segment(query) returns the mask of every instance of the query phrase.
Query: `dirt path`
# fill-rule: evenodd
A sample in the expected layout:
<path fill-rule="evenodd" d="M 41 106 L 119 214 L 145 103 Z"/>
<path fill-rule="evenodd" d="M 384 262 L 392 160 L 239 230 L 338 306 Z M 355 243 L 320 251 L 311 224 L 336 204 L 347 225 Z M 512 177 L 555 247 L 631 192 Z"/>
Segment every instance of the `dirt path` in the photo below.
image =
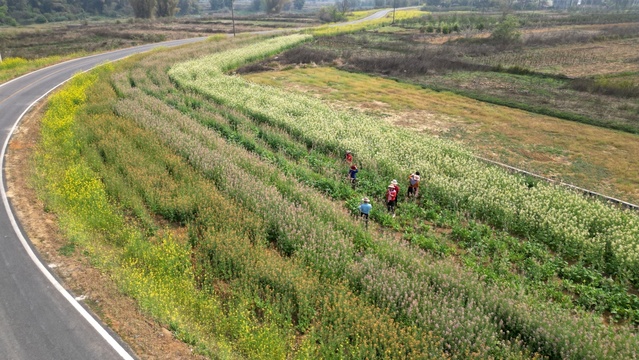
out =
<path fill-rule="evenodd" d="M 19 219 L 28 236 L 46 263 L 50 265 L 56 273 L 63 281 L 63 285 L 75 296 L 86 295 L 85 303 L 130 346 L 140 359 L 206 359 L 202 356 L 194 355 L 190 347 L 174 338 L 172 333 L 152 319 L 140 313 L 134 300 L 121 294 L 108 274 L 102 273 L 90 265 L 88 259 L 77 249 L 70 255 L 63 255 L 60 250 L 67 242 L 60 233 L 55 215 L 44 211 L 43 203 L 38 199 L 34 190 L 29 184 L 29 179 L 34 169 L 31 160 L 39 137 L 40 123 L 45 105 L 41 102 L 24 118 L 10 141 L 5 161 L 8 195 Z"/>

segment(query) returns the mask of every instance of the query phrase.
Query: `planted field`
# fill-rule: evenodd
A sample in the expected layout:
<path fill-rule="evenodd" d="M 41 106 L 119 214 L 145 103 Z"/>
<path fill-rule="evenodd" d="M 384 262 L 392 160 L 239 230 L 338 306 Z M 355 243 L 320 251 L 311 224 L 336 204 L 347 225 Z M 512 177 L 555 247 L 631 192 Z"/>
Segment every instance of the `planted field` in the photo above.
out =
<path fill-rule="evenodd" d="M 639 46 L 639 38 L 635 37 L 627 39 L 582 44 L 562 44 L 558 46 L 535 48 L 528 48 L 521 51 L 510 51 L 472 59 L 473 62 L 494 66 L 501 65 L 507 67 L 516 66 L 526 68 L 536 72 L 565 75 L 572 78 L 599 75 L 615 74 L 625 72 L 639 72 L 639 62 L 637 56 L 637 50 Z"/>
<path fill-rule="evenodd" d="M 301 68 L 297 69 L 246 74 L 246 78 L 257 83 L 292 89 L 316 95 L 340 108 L 356 108 L 362 112 L 383 118 L 389 123 L 415 131 L 459 141 L 476 150 L 477 154 L 524 169 L 639 204 L 639 160 L 629 154 L 639 153 L 639 137 L 635 135 L 535 114 L 515 109 L 488 104 L 450 93 L 429 91 L 417 86 L 361 74 L 345 72 L 331 68 Z M 508 74 L 495 74 L 489 79 L 496 88 L 509 82 L 500 81 L 500 77 L 513 77 Z M 486 74 L 464 79 L 469 82 L 489 77 Z M 514 92 L 512 87 L 504 85 L 504 92 Z"/>
<path fill-rule="evenodd" d="M 631 284 L 637 283 L 635 254 L 638 217 L 544 184 L 531 186 L 522 179 L 476 163 L 467 151 L 450 142 L 395 128 L 381 120 L 348 111 L 336 111 L 314 98 L 253 84 L 224 72 L 310 40 L 302 35 L 258 41 L 216 42 L 145 56 L 143 61 L 130 61 L 61 94 L 60 107 L 52 107 L 42 143 L 41 161 L 42 185 L 50 190 L 49 207 L 59 213 L 69 236 L 116 275 L 125 291 L 137 299 L 141 307 L 203 353 L 219 357 L 280 358 L 633 358 L 639 348 L 633 326 L 639 306 Z M 419 201 L 401 201 L 395 218 L 386 212 L 381 198 L 390 178 L 403 179 L 416 168 L 426 175 Z M 353 150 L 361 169 L 359 186 L 354 190 L 344 181 L 345 167 L 340 157 L 345 149 Z M 371 229 L 364 228 L 351 214 L 362 196 L 374 199 Z M 77 110 L 69 104 L 81 104 L 75 120 L 64 112 Z M 86 99 L 80 95 L 85 86 L 89 90 Z"/>

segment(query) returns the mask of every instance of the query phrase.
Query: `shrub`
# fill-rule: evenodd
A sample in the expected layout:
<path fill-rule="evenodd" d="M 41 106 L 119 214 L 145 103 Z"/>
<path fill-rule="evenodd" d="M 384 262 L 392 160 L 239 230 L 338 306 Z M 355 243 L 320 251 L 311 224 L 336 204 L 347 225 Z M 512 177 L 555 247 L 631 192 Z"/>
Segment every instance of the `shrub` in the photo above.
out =
<path fill-rule="evenodd" d="M 48 22 L 46 17 L 43 15 L 41 14 L 37 16 L 36 15 L 35 22 L 39 24 L 43 24 Z"/>
<path fill-rule="evenodd" d="M 336 6 L 332 5 L 333 6 L 322 7 L 318 14 L 320 21 L 325 22 L 332 22 L 345 21 L 346 17 L 344 13 L 340 12 Z"/>
<path fill-rule="evenodd" d="M 519 41 L 521 37 L 521 33 L 518 29 L 520 25 L 516 17 L 508 15 L 499 23 L 493 31 L 491 35 L 491 39 L 499 43 L 508 44 L 514 43 Z"/>

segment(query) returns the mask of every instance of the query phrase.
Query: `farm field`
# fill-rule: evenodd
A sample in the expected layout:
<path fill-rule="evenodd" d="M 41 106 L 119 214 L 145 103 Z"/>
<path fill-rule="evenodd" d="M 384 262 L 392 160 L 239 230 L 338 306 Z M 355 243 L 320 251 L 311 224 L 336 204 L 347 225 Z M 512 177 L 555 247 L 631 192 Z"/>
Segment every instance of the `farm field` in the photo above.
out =
<path fill-rule="evenodd" d="M 473 159 L 477 151 L 567 179 L 588 182 L 631 198 L 636 195 L 636 137 L 632 117 L 632 71 L 606 76 L 597 86 L 623 92 L 605 95 L 593 90 L 569 90 L 575 103 L 583 93 L 601 100 L 608 95 L 627 106 L 612 123 L 574 115 L 568 107 L 560 109 L 570 121 L 520 110 L 508 91 L 489 93 L 498 100 L 480 101 L 450 82 L 450 91 L 441 91 L 445 80 L 471 77 L 514 84 L 530 82 L 530 89 L 554 90 L 572 84 L 570 78 L 513 69 L 508 63 L 490 71 L 486 62 L 452 66 L 461 71 L 414 72 L 403 77 L 383 69 L 400 69 L 411 61 L 390 63 L 378 53 L 402 49 L 414 34 L 428 44 L 442 40 L 425 28 L 440 16 L 408 17 L 397 25 L 336 35 L 322 29 L 314 34 L 267 37 L 213 38 L 208 42 L 136 56 L 77 77 L 49 100 L 30 167 L 32 183 L 48 214 L 54 214 L 63 243 L 58 250 L 61 263 L 83 258 L 108 278 L 107 283 L 135 301 L 147 323 L 155 322 L 190 348 L 175 350 L 173 358 L 315 359 L 319 358 L 466 359 L 614 359 L 638 357 L 639 216 L 545 183 L 510 174 Z M 172 350 L 153 351 L 129 329 L 121 334 L 143 358 L 170 358 Z M 402 194 L 394 215 L 385 209 L 384 192 L 391 179 L 398 179 Z M 360 168 L 356 187 L 348 183 L 343 153 L 351 149 Z M 579 17 L 573 15 L 551 19 L 528 14 L 527 25 L 563 26 Z M 418 199 L 405 198 L 408 173 L 421 170 L 423 178 Z M 368 68 L 344 52 L 355 40 L 374 66 Z M 359 219 L 357 207 L 364 195 L 372 200 L 373 210 L 367 226 Z M 107 305 L 97 292 L 86 300 L 99 308 Z M 108 317 L 106 322 L 122 328 L 122 317 Z M 592 26 L 612 23 L 611 17 L 601 16 Z M 401 82 L 367 74 L 396 76 Z M 598 82 L 587 78 L 584 87 Z M 439 87 L 425 83 L 435 78 Z M 312 62 L 338 67 L 306 65 Z"/>
<path fill-rule="evenodd" d="M 634 236 L 638 217 L 541 183 L 530 188 L 524 180 L 474 162 L 467 151 L 449 141 L 399 129 L 369 115 L 348 111 L 335 111 L 315 98 L 249 84 L 240 77 L 223 75 L 228 70 L 312 40 L 308 35 L 268 39 L 244 39 L 234 42 L 220 39 L 201 45 L 140 56 L 80 78 L 52 101 L 43 125 L 36 183 L 49 209 L 57 214 L 72 251 L 84 251 L 151 315 L 201 354 L 209 356 L 263 358 L 373 357 L 386 353 L 391 358 L 557 358 L 606 358 L 606 353 L 629 358 L 637 349 L 634 326 L 639 302 L 633 292 L 637 282 Z M 390 178 L 402 179 L 416 168 L 428 174 L 418 202 L 400 201 L 395 218 L 386 212 L 381 198 Z M 348 145 L 362 166 L 360 183 L 355 190 L 344 181 L 345 166 L 340 157 Z M 373 198 L 372 225 L 367 229 L 352 216 L 362 195 Z M 400 137 L 414 145 L 408 153 L 395 145 Z M 528 206 L 513 214 L 508 201 Z M 483 187 L 492 194 L 490 203 L 478 190 Z"/>
<path fill-rule="evenodd" d="M 99 51 L 105 51 L 148 43 L 219 34 L 229 34 L 232 30 L 230 18 L 222 17 L 201 16 L 176 18 L 171 20 L 163 19 L 152 20 L 126 19 L 46 24 L 15 28 L 0 28 L 0 48 L 3 58 L 18 57 L 30 60 L 53 55 L 57 56 L 78 53 L 89 53 Z M 238 33 L 293 27 L 309 26 L 320 23 L 311 16 L 291 15 L 274 16 L 270 19 L 247 16 L 236 18 L 236 29 Z"/>
<path fill-rule="evenodd" d="M 344 70 L 381 75 L 421 85 L 434 90 L 446 90 L 483 101 L 562 118 L 635 133 L 639 132 L 638 122 L 637 45 L 639 26 L 629 18 L 628 23 L 560 26 L 553 24 L 544 24 L 550 28 L 521 28 L 522 43 L 518 46 L 496 43 L 487 39 L 489 33 L 475 28 L 490 23 L 491 19 L 468 15 L 441 16 L 430 24 L 425 20 L 403 20 L 389 31 L 370 31 L 320 38 L 311 43 L 280 56 L 277 61 L 284 66 L 310 63 L 332 65 Z M 423 32 L 423 28 L 432 28 L 434 24 L 448 26 L 453 23 L 460 28 L 459 33 L 441 34 Z"/>
<path fill-rule="evenodd" d="M 460 141 L 476 151 L 477 155 L 488 158 L 635 203 L 639 203 L 639 160 L 631 154 L 639 153 L 639 136 L 627 133 L 531 113 L 525 111 L 489 104 L 446 92 L 436 92 L 413 85 L 356 73 L 350 73 L 330 68 L 308 67 L 288 70 L 245 74 L 246 78 L 255 82 L 312 94 L 332 103 L 339 109 L 353 109 L 382 118 L 394 125 L 444 138 Z"/>
<path fill-rule="evenodd" d="M 478 155 L 631 202 L 638 202 L 637 170 L 633 154 L 639 127 L 639 77 L 637 57 L 639 28 L 636 22 L 604 16 L 586 20 L 569 17 L 537 18 L 531 14 L 520 15 L 522 44 L 516 46 L 492 42 L 478 27 L 489 26 L 494 17 L 469 14 L 438 14 L 400 21 L 388 31 L 369 31 L 320 38 L 271 59 L 239 69 L 238 73 L 256 81 L 316 93 L 323 98 L 340 102 L 337 106 L 350 107 L 382 116 L 391 122 L 439 136 L 459 140 L 477 151 Z M 432 28 L 452 28 L 453 24 L 462 31 L 446 34 L 433 32 Z M 364 74 L 390 78 L 387 82 Z"/>

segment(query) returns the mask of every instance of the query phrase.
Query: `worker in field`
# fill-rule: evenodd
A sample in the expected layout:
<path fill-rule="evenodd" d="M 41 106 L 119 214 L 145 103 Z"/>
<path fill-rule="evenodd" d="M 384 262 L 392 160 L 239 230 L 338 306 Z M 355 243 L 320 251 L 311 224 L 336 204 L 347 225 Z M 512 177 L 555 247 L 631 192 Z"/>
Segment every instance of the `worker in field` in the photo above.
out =
<path fill-rule="evenodd" d="M 388 211 L 392 214 L 392 217 L 395 217 L 395 209 L 397 202 L 397 192 L 394 185 L 393 184 L 389 184 L 385 195 L 387 206 Z"/>
<path fill-rule="evenodd" d="M 366 197 L 364 197 L 358 207 L 360 214 L 361 219 L 364 220 L 366 225 L 368 224 L 368 221 L 370 213 L 372 209 L 372 205 L 370 204 L 370 200 Z"/>
<path fill-rule="evenodd" d="M 396 191 L 399 196 L 400 193 L 400 187 L 398 185 L 398 181 L 395 179 L 394 179 L 391 181 L 391 185 L 394 185 Z"/>
<path fill-rule="evenodd" d="M 346 161 L 348 165 L 351 165 L 353 161 L 353 155 L 351 151 L 346 151 L 345 157 L 345 161 Z"/>
<path fill-rule="evenodd" d="M 419 171 L 415 171 L 417 172 L 411 174 L 409 177 L 409 182 L 407 195 L 410 199 L 411 196 L 416 198 L 418 194 L 420 180 L 421 180 Z"/>
<path fill-rule="evenodd" d="M 357 180 L 357 174 L 359 170 L 355 164 L 354 164 L 350 166 L 349 173 L 349 179 L 353 188 L 356 184 Z"/>

